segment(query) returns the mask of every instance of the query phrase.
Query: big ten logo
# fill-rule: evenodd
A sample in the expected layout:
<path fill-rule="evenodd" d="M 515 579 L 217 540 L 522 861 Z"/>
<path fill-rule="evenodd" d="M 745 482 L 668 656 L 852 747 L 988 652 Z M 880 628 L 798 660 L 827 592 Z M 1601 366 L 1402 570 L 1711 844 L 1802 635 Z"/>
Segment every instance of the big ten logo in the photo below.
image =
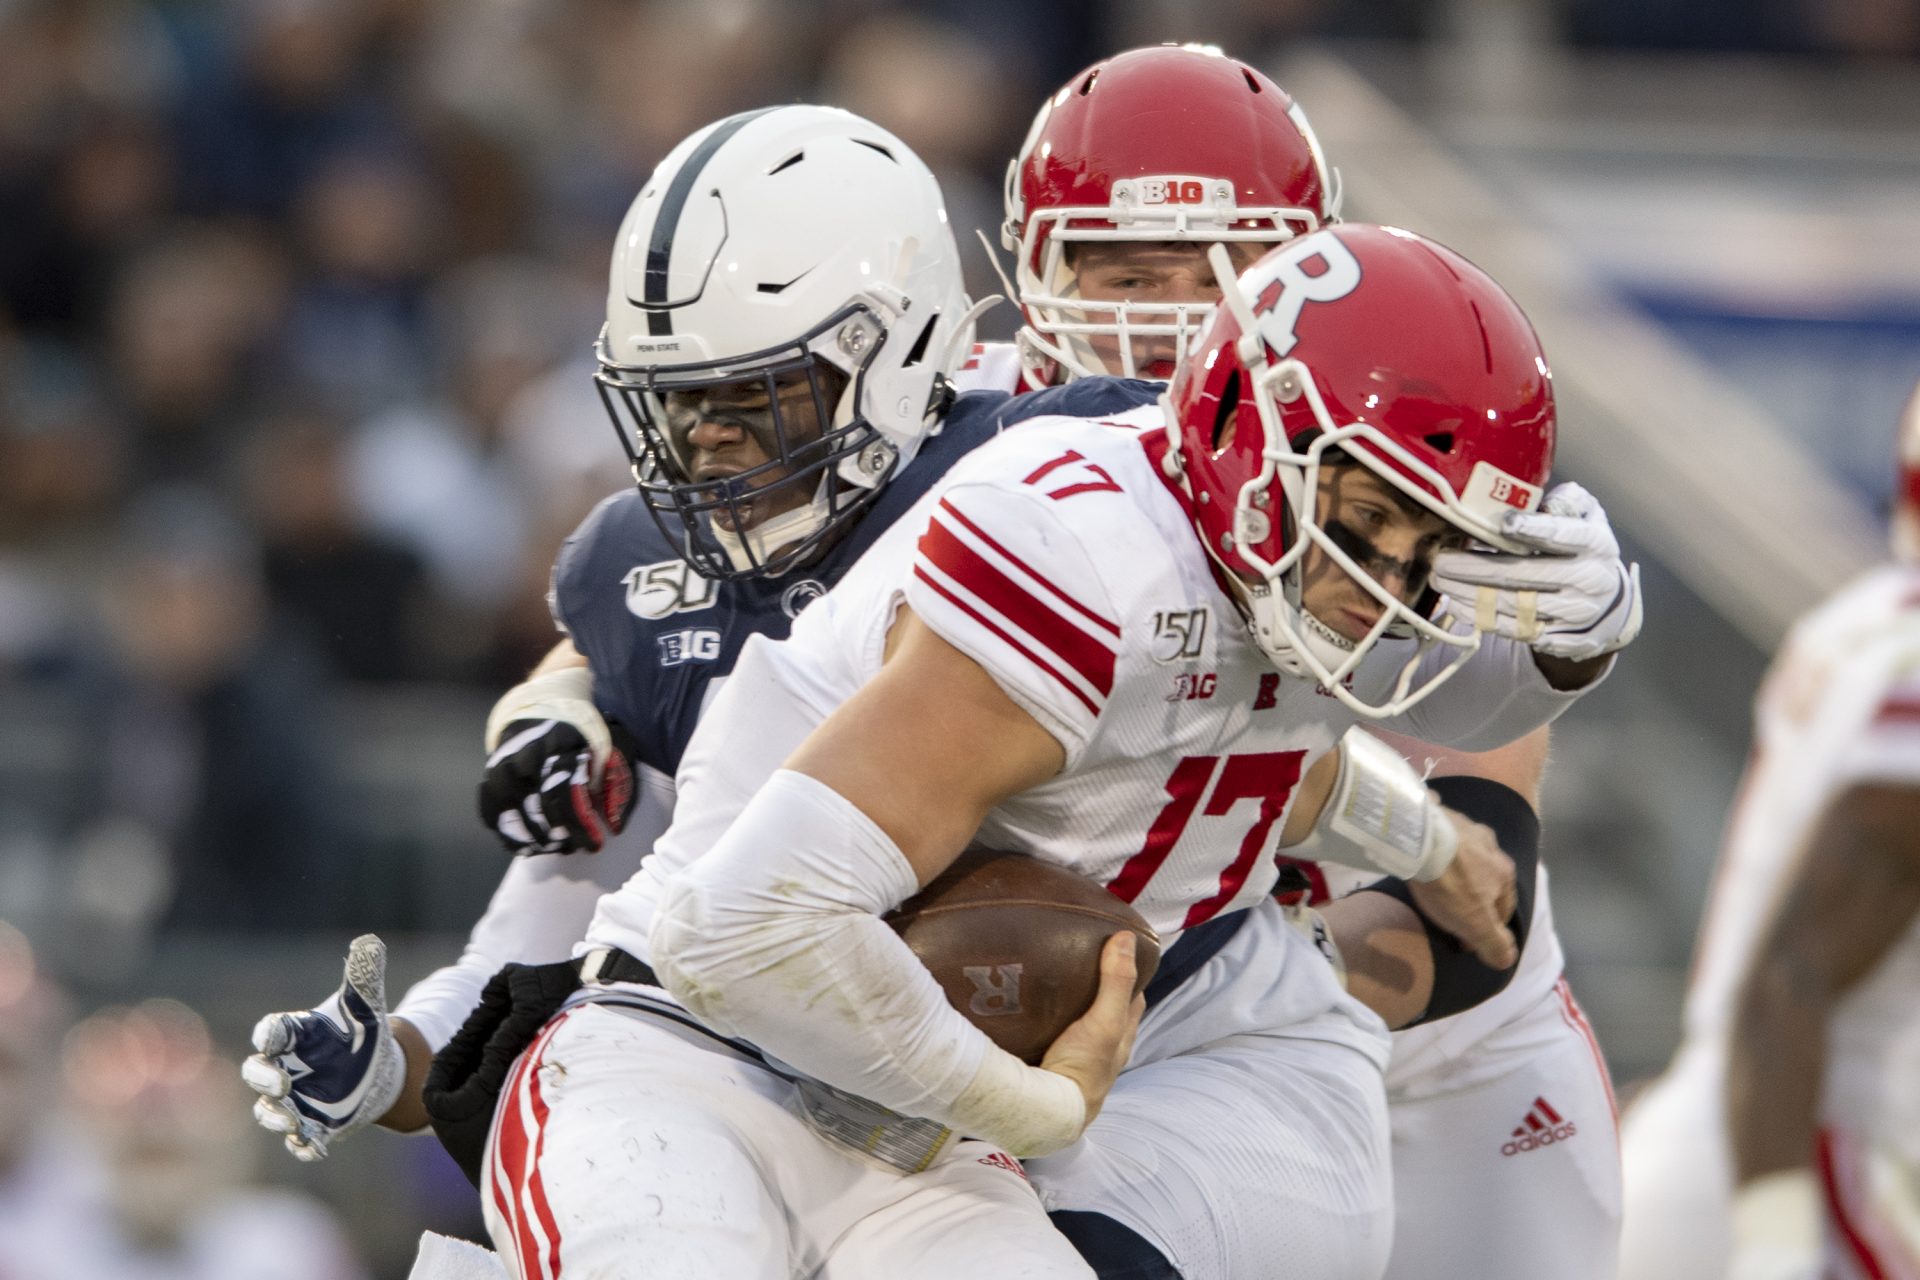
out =
<path fill-rule="evenodd" d="M 1276 672 L 1265 672 L 1260 675 L 1255 699 L 1251 708 L 1256 711 L 1270 709 L 1277 705 L 1277 695 L 1281 676 Z"/>
<path fill-rule="evenodd" d="M 1525 510 L 1531 506 L 1537 491 L 1503 474 L 1496 474 L 1493 479 L 1491 496 L 1496 500 L 1518 509 Z"/>
<path fill-rule="evenodd" d="M 963 967 L 963 974 L 975 987 L 969 1002 L 969 1011 L 976 1016 L 1014 1015 L 1021 1012 L 1020 983 L 1023 967 L 1020 963 L 999 965 L 971 965 Z"/>
<path fill-rule="evenodd" d="M 1484 504 L 1491 502 L 1522 511 L 1534 509 L 1541 495 L 1541 490 L 1495 467 L 1484 459 L 1476 463 L 1469 477 L 1463 497 L 1468 507 L 1485 513 L 1484 518 L 1492 519 L 1499 513 L 1486 513 Z"/>
<path fill-rule="evenodd" d="M 1178 611 L 1156 611 L 1154 618 L 1155 635 L 1151 645 L 1151 655 L 1157 663 L 1166 664 L 1196 660 L 1202 656 L 1207 629 L 1209 610 L 1202 608 Z"/>
<path fill-rule="evenodd" d="M 711 662 L 721 657 L 722 637 L 720 630 L 708 628 L 689 628 L 661 635 L 656 638 L 659 654 L 659 662 L 662 667 L 670 667 L 692 662 Z"/>
<path fill-rule="evenodd" d="M 656 621 L 676 613 L 706 609 L 716 603 L 719 586 L 717 581 L 700 577 L 683 561 L 674 560 L 633 567 L 623 579 L 627 609 L 636 616 Z"/>
<path fill-rule="evenodd" d="M 1176 675 L 1174 689 L 1165 699 L 1169 702 L 1207 700 L 1213 696 L 1217 688 L 1218 676 L 1216 672 L 1182 673 Z"/>
<path fill-rule="evenodd" d="M 1148 205 L 1173 204 L 1199 204 L 1205 202 L 1205 184 L 1197 179 L 1145 178 L 1140 181 L 1141 203 Z"/>

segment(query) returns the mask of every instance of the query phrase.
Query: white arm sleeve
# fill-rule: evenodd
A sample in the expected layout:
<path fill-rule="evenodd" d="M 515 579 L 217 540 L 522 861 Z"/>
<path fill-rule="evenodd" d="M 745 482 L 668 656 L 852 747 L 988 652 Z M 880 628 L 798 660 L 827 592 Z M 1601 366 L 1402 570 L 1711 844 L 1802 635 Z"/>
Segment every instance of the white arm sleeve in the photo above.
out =
<path fill-rule="evenodd" d="M 1611 672 L 1611 661 L 1601 676 L 1579 690 L 1554 690 L 1538 667 L 1529 648 L 1506 638 L 1487 634 L 1477 652 L 1452 678 L 1402 716 L 1381 722 L 1382 727 L 1407 736 L 1469 752 L 1487 751 L 1514 741 L 1557 718 L 1580 697 L 1600 685 Z M 1429 660 L 1444 661 L 1444 655 L 1429 655 Z"/>
<path fill-rule="evenodd" d="M 1016 1155 L 1041 1155 L 1073 1141 L 1084 1124 L 1084 1099 L 1071 1079 L 1024 1064 L 1000 1049 L 949 1005 L 935 980 L 880 916 L 917 891 L 916 873 L 895 844 L 852 803 L 812 777 L 784 769 L 774 774 L 710 852 L 668 882 L 648 938 L 654 967 L 668 991 L 717 1032 L 748 1038 L 799 1070 L 904 1114 L 925 1117 L 1001 1145 Z"/>
<path fill-rule="evenodd" d="M 666 828 L 673 809 L 673 781 L 664 774 L 643 764 L 637 768 L 641 792 L 625 828 L 598 853 L 514 858 L 481 919 L 475 924 L 460 959 L 414 984 L 392 1013 L 417 1028 L 437 1053 L 472 1012 L 487 981 L 506 963 L 543 964 L 567 959 L 586 929 L 600 898 L 628 880 Z"/>

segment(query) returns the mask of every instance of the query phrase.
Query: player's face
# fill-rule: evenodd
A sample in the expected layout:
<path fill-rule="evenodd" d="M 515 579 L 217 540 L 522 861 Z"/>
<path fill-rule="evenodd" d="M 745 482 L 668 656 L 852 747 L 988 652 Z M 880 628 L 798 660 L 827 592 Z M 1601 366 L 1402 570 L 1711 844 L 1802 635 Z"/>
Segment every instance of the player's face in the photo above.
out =
<path fill-rule="evenodd" d="M 1090 242 L 1075 243 L 1069 247 L 1081 297 L 1093 302 L 1125 302 L 1154 306 L 1218 302 L 1222 292 L 1206 256 L 1208 244 L 1189 242 Z M 1122 372 L 1121 342 L 1132 341 L 1135 377 L 1158 380 L 1170 380 L 1180 355 L 1178 339 L 1173 334 L 1127 338 L 1112 334 L 1092 334 L 1086 340 L 1105 368 L 1114 373 Z M 1237 242 L 1226 245 L 1236 270 L 1243 270 L 1257 259 L 1267 244 Z M 1150 316 L 1150 323 L 1170 323 L 1170 313 Z"/>
<path fill-rule="evenodd" d="M 813 484 L 781 484 L 813 460 L 823 429 L 822 412 L 830 413 L 843 383 L 830 371 L 795 370 L 768 377 L 763 375 L 662 394 L 667 436 L 683 479 L 698 484 L 740 479 L 742 491 L 736 504 L 742 516 L 736 529 L 733 515 L 723 510 L 713 514 L 716 523 L 734 533 L 751 528 L 769 518 L 803 506 L 812 498 Z"/>
<path fill-rule="evenodd" d="M 1466 534 L 1417 504 L 1362 465 L 1349 463 L 1325 467 L 1320 472 L 1317 504 L 1318 522 L 1332 541 L 1374 579 L 1404 603 L 1414 605 L 1426 589 L 1434 556 L 1443 550 L 1465 546 Z M 1317 544 L 1309 545 L 1301 561 L 1301 603 L 1319 622 L 1349 640 L 1362 640 L 1380 620 L 1385 607 Z"/>

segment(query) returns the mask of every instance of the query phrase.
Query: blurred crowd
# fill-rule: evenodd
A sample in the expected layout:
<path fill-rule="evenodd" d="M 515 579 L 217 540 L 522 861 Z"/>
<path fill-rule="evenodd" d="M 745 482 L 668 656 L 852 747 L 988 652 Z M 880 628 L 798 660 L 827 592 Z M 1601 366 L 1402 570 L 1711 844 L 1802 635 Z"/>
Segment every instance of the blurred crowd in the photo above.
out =
<path fill-rule="evenodd" d="M 347 1239 L 322 1207 L 302 1195 L 249 1186 L 252 1145 L 236 1064 L 214 1051 L 206 1024 L 184 1005 L 156 999 L 131 1008 L 105 1008 L 74 1024 L 66 996 L 38 967 L 23 935 L 0 923 L 0 1274 L 30 1280 L 361 1280 L 366 1275 Z"/>
<path fill-rule="evenodd" d="M 1039 26 L 1052 62 L 997 50 L 938 12 L 737 0 L 282 0 L 168 5 L 137 0 L 8 0 L 0 9 L 0 692 L 51 691 L 65 717 L 87 726 L 76 786 L 32 797 L 52 873 L 0 879 L 40 935 L 74 924 L 128 931 L 252 928 L 270 921 L 281 868 L 302 869 L 303 920 L 315 927 L 380 923 L 354 876 L 368 838 L 339 794 L 342 758 L 330 693 L 344 682 L 510 685 L 553 641 L 543 590 L 556 545 L 596 500 L 628 480 L 589 375 L 612 233 L 643 176 L 674 141 L 710 118 L 767 102 L 820 96 L 887 120 L 953 179 L 963 225 L 992 225 L 999 165 L 1043 79 L 1072 71 L 1089 46 Z"/>

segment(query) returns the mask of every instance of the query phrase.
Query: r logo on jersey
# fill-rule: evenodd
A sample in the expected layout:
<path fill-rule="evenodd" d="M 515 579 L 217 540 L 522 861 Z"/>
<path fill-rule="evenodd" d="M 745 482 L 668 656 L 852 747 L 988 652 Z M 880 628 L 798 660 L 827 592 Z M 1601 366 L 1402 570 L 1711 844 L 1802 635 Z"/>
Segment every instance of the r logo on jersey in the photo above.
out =
<path fill-rule="evenodd" d="M 711 628 L 689 628 L 656 636 L 659 653 L 659 662 L 662 667 L 670 667 L 693 662 L 712 662 L 720 657 L 722 645 L 722 632 Z"/>
<path fill-rule="evenodd" d="M 1166 664 L 1196 660 L 1201 656 L 1206 635 L 1209 610 L 1203 607 L 1184 611 L 1156 611 L 1154 617 L 1155 635 L 1151 647 L 1152 656 L 1157 663 Z"/>
<path fill-rule="evenodd" d="M 653 620 L 662 619 L 676 613 L 710 608 L 717 600 L 718 582 L 698 576 L 684 561 L 676 560 L 634 567 L 624 578 L 627 609 L 638 617 Z"/>

